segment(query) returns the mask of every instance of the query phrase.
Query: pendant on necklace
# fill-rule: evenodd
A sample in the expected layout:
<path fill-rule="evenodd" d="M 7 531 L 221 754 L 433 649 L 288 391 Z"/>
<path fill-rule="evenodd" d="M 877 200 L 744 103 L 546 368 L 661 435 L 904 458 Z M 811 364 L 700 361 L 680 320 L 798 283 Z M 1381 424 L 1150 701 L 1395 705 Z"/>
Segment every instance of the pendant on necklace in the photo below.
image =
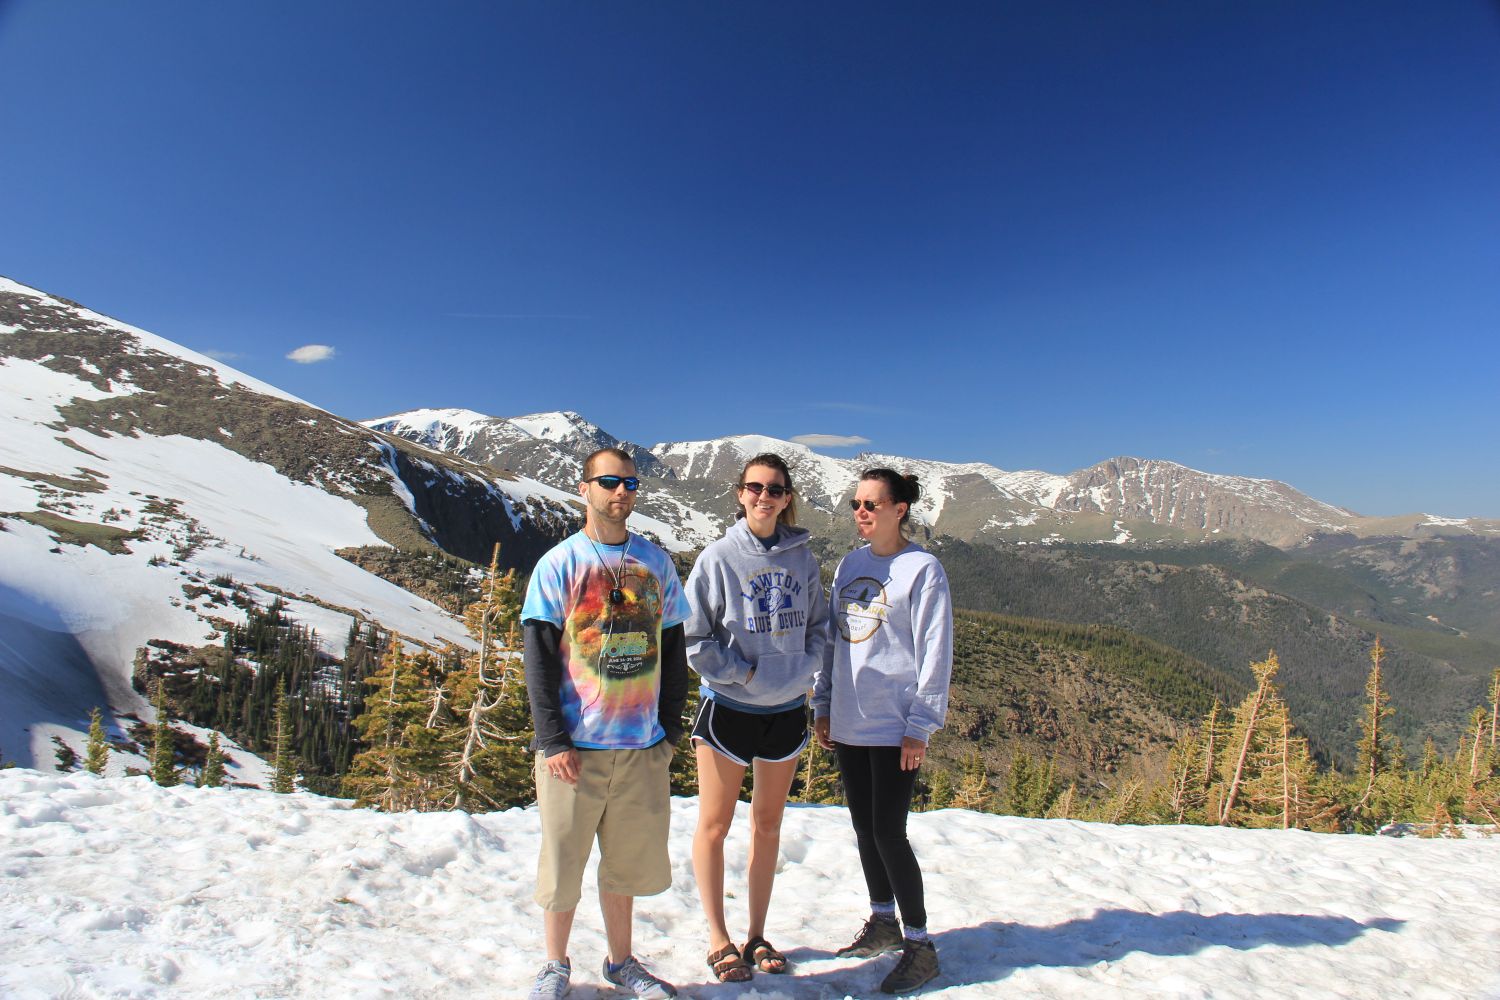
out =
<path fill-rule="evenodd" d="M 623 603 L 625 599 L 624 593 L 619 587 L 611 589 L 609 596 L 609 600 L 612 605 L 618 605 Z"/>

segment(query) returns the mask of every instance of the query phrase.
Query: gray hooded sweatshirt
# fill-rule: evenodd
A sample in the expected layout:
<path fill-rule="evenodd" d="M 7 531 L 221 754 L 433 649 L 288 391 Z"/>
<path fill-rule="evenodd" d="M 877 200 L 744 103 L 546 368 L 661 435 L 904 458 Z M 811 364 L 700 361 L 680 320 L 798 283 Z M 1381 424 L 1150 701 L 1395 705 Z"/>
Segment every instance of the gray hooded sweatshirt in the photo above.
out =
<path fill-rule="evenodd" d="M 693 566 L 686 589 L 691 611 L 684 630 L 689 665 L 702 677 L 704 694 L 730 706 L 755 711 L 793 706 L 807 695 L 828 643 L 828 607 L 816 561 L 807 545 L 810 536 L 807 530 L 778 524 L 775 541 L 768 550 L 740 518 L 729 527 L 723 537 L 706 547 Z"/>

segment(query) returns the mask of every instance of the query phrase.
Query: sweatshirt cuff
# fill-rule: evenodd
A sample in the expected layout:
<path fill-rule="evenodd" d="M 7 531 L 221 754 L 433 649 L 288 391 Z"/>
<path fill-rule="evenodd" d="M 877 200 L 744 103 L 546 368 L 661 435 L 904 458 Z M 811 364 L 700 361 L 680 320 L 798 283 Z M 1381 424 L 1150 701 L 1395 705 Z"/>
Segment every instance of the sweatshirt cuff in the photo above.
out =
<path fill-rule="evenodd" d="M 932 735 L 932 731 L 926 730 L 915 724 L 908 723 L 905 730 L 904 737 L 918 740 L 925 744 L 929 743 Z"/>

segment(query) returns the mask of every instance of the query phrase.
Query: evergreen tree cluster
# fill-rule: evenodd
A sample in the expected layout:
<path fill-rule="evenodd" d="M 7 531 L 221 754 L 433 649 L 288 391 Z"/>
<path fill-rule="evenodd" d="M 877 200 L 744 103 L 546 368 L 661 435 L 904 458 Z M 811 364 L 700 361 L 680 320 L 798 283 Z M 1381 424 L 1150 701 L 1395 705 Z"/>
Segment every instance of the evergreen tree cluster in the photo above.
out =
<path fill-rule="evenodd" d="M 249 607 L 244 624 L 230 624 L 220 646 L 194 649 L 158 640 L 138 653 L 133 680 L 136 688 L 155 697 L 159 687 L 163 703 L 157 725 L 168 715 L 226 734 L 248 750 L 279 761 L 278 771 L 300 771 L 305 788 L 334 795 L 355 754 L 357 735 L 350 721 L 363 709 L 366 679 L 392 638 L 374 622 L 352 624 L 342 660 L 320 650 L 316 631 L 291 619 L 279 597 L 266 608 Z"/>
<path fill-rule="evenodd" d="M 353 721 L 363 746 L 342 781 L 342 790 L 362 804 L 389 811 L 458 809 L 479 812 L 527 804 L 532 800 L 529 705 L 522 666 L 519 614 L 523 594 L 514 570 L 500 573 L 497 545 L 479 599 L 464 610 L 465 625 L 478 648 L 471 653 L 452 647 L 435 654 L 424 651 L 409 656 L 399 643 L 390 643 L 376 671 L 365 679 L 364 711 Z"/>

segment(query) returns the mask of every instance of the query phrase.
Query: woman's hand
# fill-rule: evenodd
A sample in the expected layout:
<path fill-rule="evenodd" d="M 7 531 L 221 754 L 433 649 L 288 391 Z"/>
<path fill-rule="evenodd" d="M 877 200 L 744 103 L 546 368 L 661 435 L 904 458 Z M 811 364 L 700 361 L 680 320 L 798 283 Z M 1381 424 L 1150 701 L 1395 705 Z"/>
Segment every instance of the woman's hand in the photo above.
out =
<path fill-rule="evenodd" d="M 834 750 L 834 745 L 830 733 L 830 718 L 825 716 L 815 719 L 813 726 L 814 737 L 820 746 L 826 750 Z"/>
<path fill-rule="evenodd" d="M 903 737 L 901 745 L 901 752 L 900 765 L 902 770 L 916 770 L 926 757 L 926 744 L 920 740 L 912 737 Z"/>

